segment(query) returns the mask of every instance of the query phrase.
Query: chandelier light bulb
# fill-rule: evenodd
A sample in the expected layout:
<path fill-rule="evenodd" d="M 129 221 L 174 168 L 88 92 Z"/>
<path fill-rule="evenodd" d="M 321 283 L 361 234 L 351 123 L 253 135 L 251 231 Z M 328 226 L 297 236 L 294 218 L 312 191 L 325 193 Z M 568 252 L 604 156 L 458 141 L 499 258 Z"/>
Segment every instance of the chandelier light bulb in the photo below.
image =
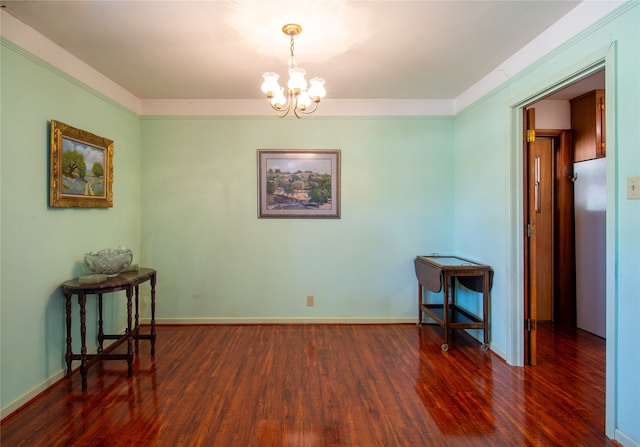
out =
<path fill-rule="evenodd" d="M 298 99 L 298 106 L 301 110 L 305 110 L 310 106 L 312 102 L 311 98 L 306 90 L 304 90 L 299 94 Z"/>
<path fill-rule="evenodd" d="M 315 77 L 317 78 L 313 78 L 309 81 L 310 85 L 308 92 L 309 96 L 317 102 L 321 99 L 326 95 L 326 91 L 324 87 L 324 83 L 325 83 L 324 79 Z"/>
<path fill-rule="evenodd" d="M 276 92 L 280 90 L 280 87 L 278 83 L 279 75 L 275 73 L 271 72 L 267 72 L 263 74 L 264 81 L 261 87 L 262 92 L 268 95 Z"/>
<path fill-rule="evenodd" d="M 306 73 L 304 69 L 295 67 L 289 70 L 290 78 L 288 82 L 288 88 L 292 90 L 294 93 L 298 93 L 307 88 L 307 83 L 304 77 Z"/>
<path fill-rule="evenodd" d="M 285 96 L 284 91 L 284 87 L 278 87 L 274 92 L 274 94 L 270 101 L 270 102 L 272 106 L 273 107 L 278 110 L 282 109 L 286 104 L 287 103 L 287 99 Z"/>

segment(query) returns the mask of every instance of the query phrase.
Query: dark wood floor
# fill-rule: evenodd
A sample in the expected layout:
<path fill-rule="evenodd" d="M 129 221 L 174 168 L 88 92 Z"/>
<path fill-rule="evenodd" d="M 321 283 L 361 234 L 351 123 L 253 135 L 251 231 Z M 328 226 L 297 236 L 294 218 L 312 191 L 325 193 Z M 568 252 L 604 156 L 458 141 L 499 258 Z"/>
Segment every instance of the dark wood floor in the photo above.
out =
<path fill-rule="evenodd" d="M 1 423 L 1 446 L 349 446 L 614 446 L 604 435 L 605 341 L 577 329 L 561 330 L 541 324 L 537 367 L 511 367 L 464 335 L 456 337 L 447 353 L 440 350 L 442 330 L 434 326 L 390 325 L 258 325 L 254 326 L 159 326 L 155 360 L 150 357 L 148 342 L 141 341 L 132 378 L 126 379 L 126 361 L 111 361 L 90 369 L 88 393 L 82 394 L 79 374 L 61 382 L 25 409 Z"/>

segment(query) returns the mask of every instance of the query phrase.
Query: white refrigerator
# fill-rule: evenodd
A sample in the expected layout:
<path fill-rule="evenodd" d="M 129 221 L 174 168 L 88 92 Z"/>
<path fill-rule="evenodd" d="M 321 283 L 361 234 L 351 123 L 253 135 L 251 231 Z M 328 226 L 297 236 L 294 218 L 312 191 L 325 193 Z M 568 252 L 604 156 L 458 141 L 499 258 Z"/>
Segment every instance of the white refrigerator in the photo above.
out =
<path fill-rule="evenodd" d="M 606 217 L 606 158 L 597 159 L 574 163 L 574 174 L 575 178 L 574 187 L 576 266 L 576 297 L 577 327 L 601 337 L 605 339 L 605 320 L 606 286 L 605 279 L 606 235 L 605 231 Z"/>

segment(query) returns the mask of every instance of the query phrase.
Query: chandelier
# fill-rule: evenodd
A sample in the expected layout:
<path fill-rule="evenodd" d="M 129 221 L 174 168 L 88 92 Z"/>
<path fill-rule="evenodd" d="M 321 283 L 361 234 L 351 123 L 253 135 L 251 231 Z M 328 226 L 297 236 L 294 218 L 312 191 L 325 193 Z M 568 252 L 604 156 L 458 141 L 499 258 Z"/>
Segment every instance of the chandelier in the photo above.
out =
<path fill-rule="evenodd" d="M 281 30 L 290 37 L 289 80 L 286 87 L 281 87 L 278 82 L 279 75 L 272 72 L 267 72 L 263 74 L 264 81 L 261 88 L 266 95 L 270 105 L 276 112 L 278 117 L 282 118 L 288 115 L 291 110 L 297 118 L 302 118 L 303 114 L 310 114 L 316 111 L 318 103 L 325 96 L 324 79 L 318 77 L 309 80 L 309 87 L 305 78 L 306 71 L 302 68 L 298 67 L 294 57 L 294 37 L 301 33 L 302 29 L 299 24 L 285 24 Z"/>

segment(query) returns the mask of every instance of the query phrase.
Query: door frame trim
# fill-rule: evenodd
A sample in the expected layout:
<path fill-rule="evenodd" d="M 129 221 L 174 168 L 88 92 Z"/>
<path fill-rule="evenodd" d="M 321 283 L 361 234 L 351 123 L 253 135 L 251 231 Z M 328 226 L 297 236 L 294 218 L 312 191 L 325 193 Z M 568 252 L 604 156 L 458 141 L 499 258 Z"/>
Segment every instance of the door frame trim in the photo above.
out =
<path fill-rule="evenodd" d="M 616 237 L 617 233 L 616 174 L 617 156 L 615 132 L 616 111 L 616 45 L 615 41 L 608 46 L 600 49 L 581 61 L 558 72 L 540 85 L 512 98 L 508 103 L 510 128 L 508 161 L 509 173 L 507 180 L 509 222 L 505 257 L 508 277 L 512 279 L 506 291 L 510 294 L 511 299 L 506 300 L 506 323 L 507 335 L 505 351 L 507 363 L 517 366 L 525 366 L 524 353 L 524 238 L 525 224 L 523 220 L 523 113 L 526 107 L 573 83 L 586 77 L 601 69 L 605 68 L 606 113 L 607 180 L 606 263 L 606 374 L 605 399 L 605 435 L 614 440 L 617 423 L 616 406 L 616 375 L 617 371 L 615 354 L 617 343 L 616 313 L 617 309 L 616 259 L 617 253 Z"/>

